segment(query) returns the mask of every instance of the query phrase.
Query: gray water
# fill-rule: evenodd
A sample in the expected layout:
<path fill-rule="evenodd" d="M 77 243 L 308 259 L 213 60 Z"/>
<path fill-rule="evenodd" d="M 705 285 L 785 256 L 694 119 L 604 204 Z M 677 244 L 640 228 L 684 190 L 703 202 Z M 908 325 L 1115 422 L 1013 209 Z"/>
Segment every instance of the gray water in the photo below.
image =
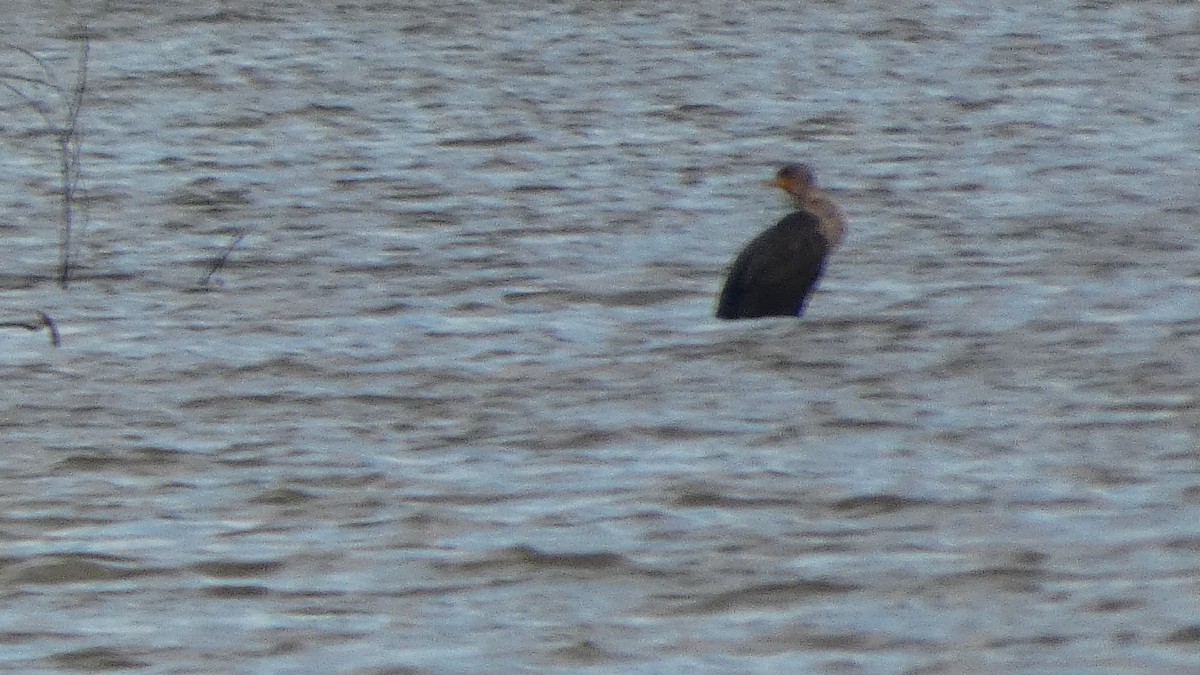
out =
<path fill-rule="evenodd" d="M 86 217 L 76 279 L 66 293 L 57 287 L 57 157 L 40 119 L 11 92 L 0 92 L 1 320 L 26 321 L 47 310 L 63 331 L 59 350 L 42 333 L 2 330 L 0 669 L 19 671 L 454 673 L 551 672 L 729 673 L 1200 672 L 1200 260 L 1194 238 L 1200 221 L 1200 8 L 1176 1 L 840 2 L 520 1 L 81 2 L 92 36 L 85 125 Z M 805 318 L 720 323 L 710 317 L 724 264 L 785 206 L 761 181 L 786 161 L 808 161 L 852 221 Z M 16 2 L 0 39 L 38 52 L 70 82 L 69 12 Z M 0 71 L 36 74 L 30 59 L 7 50 Z M 201 285 L 210 265 L 240 233 L 225 265 Z"/>

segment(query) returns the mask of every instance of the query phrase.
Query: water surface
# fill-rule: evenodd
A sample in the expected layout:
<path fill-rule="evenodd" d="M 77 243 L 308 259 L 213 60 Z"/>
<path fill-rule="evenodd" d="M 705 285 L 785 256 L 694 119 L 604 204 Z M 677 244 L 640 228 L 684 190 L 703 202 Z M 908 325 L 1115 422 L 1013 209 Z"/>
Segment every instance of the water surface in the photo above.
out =
<path fill-rule="evenodd" d="M 1200 170 L 1200 10 L 1178 2 L 1020 2 L 996 9 L 931 2 L 373 2 L 171 3 L 98 1 L 80 4 L 92 34 L 86 137 L 88 218 L 76 281 L 67 293 L 56 288 L 56 157 L 39 119 L 14 96 L 1 97 L 4 319 L 25 320 L 46 309 L 62 326 L 64 345 L 55 351 L 43 334 L 4 330 L 0 528 L 4 541 L 0 668 L 23 671 L 470 673 L 523 672 L 1186 672 L 1200 659 L 1200 614 L 1195 591 L 1200 532 L 1197 193 Z M 723 268 L 742 244 L 781 214 L 782 201 L 761 183 L 782 161 L 807 160 L 851 217 L 851 228 L 805 318 L 723 323 L 710 318 Z M 2 38 L 70 67 L 69 15 L 30 3 L 16 8 Z M 6 51 L 2 71 L 33 73 L 29 60 Z M 241 233 L 226 265 L 201 285 L 214 259 Z"/>

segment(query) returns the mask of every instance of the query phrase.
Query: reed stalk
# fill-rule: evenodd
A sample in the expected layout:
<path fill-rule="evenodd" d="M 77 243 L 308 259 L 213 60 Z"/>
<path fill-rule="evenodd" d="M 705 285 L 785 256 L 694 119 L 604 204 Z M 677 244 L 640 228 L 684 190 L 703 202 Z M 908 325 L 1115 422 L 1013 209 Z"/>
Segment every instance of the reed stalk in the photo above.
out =
<path fill-rule="evenodd" d="M 74 271 L 76 254 L 79 244 L 77 232 L 77 197 L 81 187 L 83 138 L 81 122 L 88 86 L 88 75 L 90 56 L 90 35 L 86 25 L 81 22 L 74 36 L 79 42 L 79 51 L 76 58 L 74 77 L 70 85 L 64 85 L 52 65 L 45 59 L 28 48 L 10 44 L 7 48 L 25 57 L 36 66 L 40 74 L 32 76 L 8 71 L 0 71 L 0 87 L 10 92 L 41 117 L 55 141 L 59 164 L 60 227 L 57 279 L 63 289 L 68 288 Z"/>

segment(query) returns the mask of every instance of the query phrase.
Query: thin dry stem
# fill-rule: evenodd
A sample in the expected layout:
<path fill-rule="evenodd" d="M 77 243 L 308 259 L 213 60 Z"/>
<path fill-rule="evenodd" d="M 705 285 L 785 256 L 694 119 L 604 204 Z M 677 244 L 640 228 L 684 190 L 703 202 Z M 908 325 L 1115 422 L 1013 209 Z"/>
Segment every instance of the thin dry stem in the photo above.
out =
<path fill-rule="evenodd" d="M 69 285 L 74 266 L 74 258 L 78 243 L 75 235 L 76 195 L 81 182 L 82 140 L 80 121 L 88 88 L 88 71 L 90 59 L 90 35 L 86 24 L 80 21 L 80 48 L 76 63 L 75 80 L 70 91 L 64 88 L 50 63 L 30 49 L 12 44 L 4 46 L 32 60 L 42 72 L 43 77 L 32 77 L 4 71 L 0 73 L 0 86 L 14 95 L 43 119 L 48 130 L 55 136 L 59 159 L 61 227 L 59 249 L 58 275 L 60 286 L 65 289 Z M 57 106 L 34 96 L 23 85 L 48 88 L 53 91 Z M 56 113 L 61 113 L 61 121 L 56 119 Z"/>
<path fill-rule="evenodd" d="M 206 288 L 212 277 L 224 266 L 232 252 L 247 234 L 244 232 L 239 232 L 234 234 L 229 242 L 211 264 L 205 275 L 201 278 L 198 284 L 199 288 Z"/>
<path fill-rule="evenodd" d="M 52 346 L 57 347 L 61 346 L 61 336 L 56 323 L 46 312 L 39 312 L 39 321 L 35 322 L 20 321 L 8 322 L 0 322 L 0 328 L 20 328 L 31 331 L 39 331 L 44 328 L 48 330 Z"/>

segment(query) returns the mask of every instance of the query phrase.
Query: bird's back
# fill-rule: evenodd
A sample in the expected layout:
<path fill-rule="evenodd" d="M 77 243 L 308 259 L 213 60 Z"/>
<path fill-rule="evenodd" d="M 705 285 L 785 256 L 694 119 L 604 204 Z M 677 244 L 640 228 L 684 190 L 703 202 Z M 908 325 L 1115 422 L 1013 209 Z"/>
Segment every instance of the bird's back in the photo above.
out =
<path fill-rule="evenodd" d="M 798 316 L 802 314 L 807 298 L 822 274 L 829 245 L 821 231 L 821 222 L 817 216 L 807 211 L 797 211 L 790 214 L 749 242 L 735 260 L 731 267 L 719 298 L 716 316 L 722 319 L 739 319 L 772 316 Z"/>

